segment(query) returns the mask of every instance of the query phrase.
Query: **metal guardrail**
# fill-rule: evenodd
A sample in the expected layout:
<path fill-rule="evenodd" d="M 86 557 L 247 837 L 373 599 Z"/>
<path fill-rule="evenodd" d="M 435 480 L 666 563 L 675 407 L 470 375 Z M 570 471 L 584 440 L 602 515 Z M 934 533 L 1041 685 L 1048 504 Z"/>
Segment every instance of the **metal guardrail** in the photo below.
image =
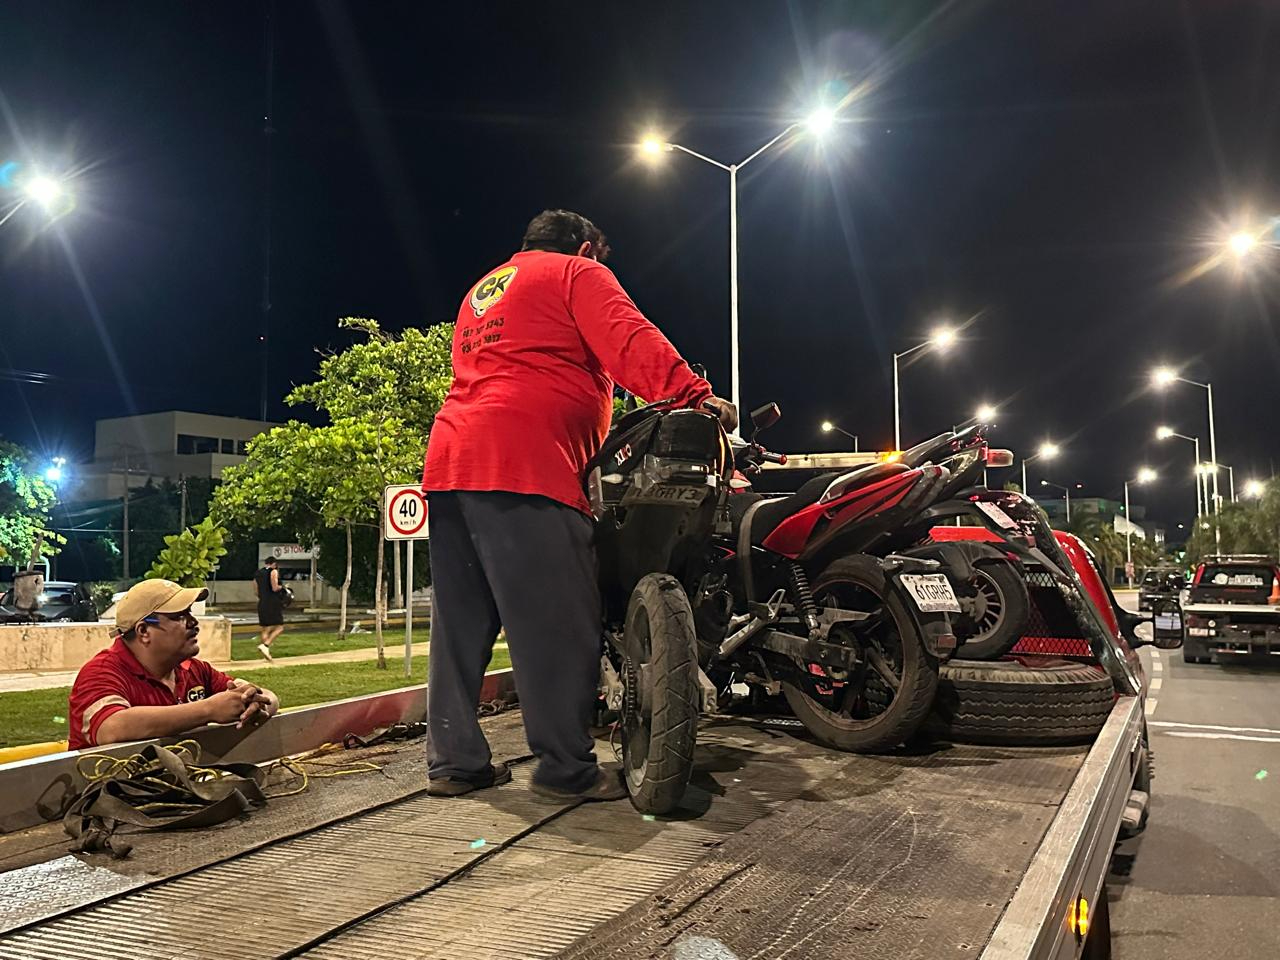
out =
<path fill-rule="evenodd" d="M 427 714 L 427 686 L 419 685 L 280 713 L 269 722 L 253 730 L 237 730 L 233 725 L 206 727 L 182 736 L 106 746 L 82 751 L 69 751 L 0 765 L 0 833 L 8 833 L 58 819 L 86 784 L 77 771 L 77 761 L 86 754 L 127 757 L 149 742 L 167 744 L 182 740 L 197 740 L 206 760 L 260 763 L 307 751 L 331 742 L 340 742 L 348 732 L 362 737 L 379 728 L 400 722 L 421 721 Z M 481 701 L 515 702 L 515 685 L 511 669 L 488 672 L 481 691 Z"/>

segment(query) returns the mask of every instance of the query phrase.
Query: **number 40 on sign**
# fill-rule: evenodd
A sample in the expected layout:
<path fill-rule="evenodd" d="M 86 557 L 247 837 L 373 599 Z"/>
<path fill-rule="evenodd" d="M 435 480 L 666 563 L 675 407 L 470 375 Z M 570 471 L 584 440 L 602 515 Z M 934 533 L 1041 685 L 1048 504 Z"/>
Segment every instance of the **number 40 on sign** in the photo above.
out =
<path fill-rule="evenodd" d="M 383 504 L 385 523 L 385 537 L 389 540 L 428 540 L 428 511 L 425 496 L 418 484 L 386 486 Z"/>

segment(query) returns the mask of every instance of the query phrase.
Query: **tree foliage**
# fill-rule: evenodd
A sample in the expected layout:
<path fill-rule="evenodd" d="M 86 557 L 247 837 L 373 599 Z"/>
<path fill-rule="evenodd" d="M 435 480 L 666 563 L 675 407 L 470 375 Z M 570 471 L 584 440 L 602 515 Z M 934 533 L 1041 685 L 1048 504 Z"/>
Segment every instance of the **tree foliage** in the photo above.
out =
<path fill-rule="evenodd" d="M 39 473 L 32 454 L 23 447 L 0 440 L 0 561 L 17 565 L 27 565 L 36 549 L 45 556 L 55 554 L 63 539 L 51 529 L 50 515 L 56 500 L 56 491 Z"/>
<path fill-rule="evenodd" d="M 197 524 L 184 530 L 180 533 L 165 537 L 165 546 L 146 575 L 147 578 L 161 578 L 171 580 L 184 587 L 200 587 L 213 573 L 226 550 L 223 544 L 226 531 L 207 517 Z"/>

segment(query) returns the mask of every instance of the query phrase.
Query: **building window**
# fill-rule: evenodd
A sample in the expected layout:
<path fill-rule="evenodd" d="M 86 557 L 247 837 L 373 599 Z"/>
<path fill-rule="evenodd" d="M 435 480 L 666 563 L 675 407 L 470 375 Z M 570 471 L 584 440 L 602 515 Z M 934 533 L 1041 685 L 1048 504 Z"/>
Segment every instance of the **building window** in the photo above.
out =
<path fill-rule="evenodd" d="M 236 440 L 236 453 L 241 456 L 247 456 L 247 451 L 248 441 L 244 440 Z"/>
<path fill-rule="evenodd" d="M 176 450 L 177 454 L 205 454 L 219 452 L 219 438 L 195 436 L 184 434 L 177 434 Z"/>
<path fill-rule="evenodd" d="M 235 450 L 235 440 L 224 438 L 221 441 L 221 453 L 226 454 L 234 454 Z"/>

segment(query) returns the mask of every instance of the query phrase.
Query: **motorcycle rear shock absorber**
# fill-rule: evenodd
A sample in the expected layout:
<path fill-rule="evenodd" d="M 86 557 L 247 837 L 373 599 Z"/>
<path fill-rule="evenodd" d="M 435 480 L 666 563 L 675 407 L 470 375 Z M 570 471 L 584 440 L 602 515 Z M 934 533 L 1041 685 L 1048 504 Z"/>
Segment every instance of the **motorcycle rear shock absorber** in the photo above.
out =
<path fill-rule="evenodd" d="M 811 637 L 816 638 L 820 635 L 820 623 L 814 598 L 807 574 L 803 568 L 797 563 L 792 562 L 789 566 L 788 575 L 796 609 L 809 632 Z"/>

